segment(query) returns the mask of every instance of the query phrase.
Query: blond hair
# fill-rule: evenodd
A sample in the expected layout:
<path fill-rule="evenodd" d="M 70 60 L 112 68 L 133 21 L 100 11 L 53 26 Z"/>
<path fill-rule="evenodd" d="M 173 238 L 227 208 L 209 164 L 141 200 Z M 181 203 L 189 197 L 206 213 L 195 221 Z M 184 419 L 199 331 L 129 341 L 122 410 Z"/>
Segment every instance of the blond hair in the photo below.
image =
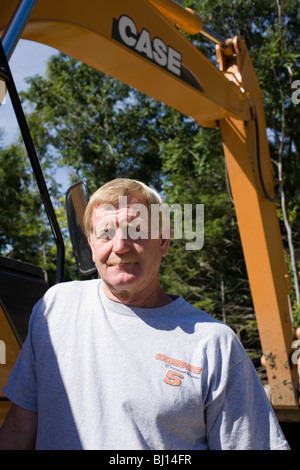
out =
<path fill-rule="evenodd" d="M 125 178 L 117 178 L 101 186 L 91 197 L 85 210 L 84 219 L 84 224 L 86 236 L 89 237 L 93 231 L 93 226 L 92 217 L 94 209 L 103 204 L 109 204 L 116 206 L 119 202 L 119 198 L 123 196 L 137 196 L 144 201 L 149 210 L 152 204 L 161 205 L 163 204 L 163 200 L 159 194 L 153 189 L 141 182 L 136 180 Z"/>

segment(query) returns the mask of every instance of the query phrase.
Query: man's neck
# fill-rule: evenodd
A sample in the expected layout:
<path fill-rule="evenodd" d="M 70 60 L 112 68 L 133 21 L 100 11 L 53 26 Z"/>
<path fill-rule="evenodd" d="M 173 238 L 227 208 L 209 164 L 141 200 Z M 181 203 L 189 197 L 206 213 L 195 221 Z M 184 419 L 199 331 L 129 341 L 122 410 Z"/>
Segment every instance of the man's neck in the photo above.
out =
<path fill-rule="evenodd" d="M 138 294 L 134 293 L 130 290 L 113 291 L 104 283 L 103 289 L 105 294 L 109 299 L 119 303 L 130 306 L 142 308 L 156 308 L 164 306 L 172 302 L 174 300 L 164 292 L 160 287 L 153 293 L 149 294 L 149 292 L 144 293 L 144 292 Z"/>

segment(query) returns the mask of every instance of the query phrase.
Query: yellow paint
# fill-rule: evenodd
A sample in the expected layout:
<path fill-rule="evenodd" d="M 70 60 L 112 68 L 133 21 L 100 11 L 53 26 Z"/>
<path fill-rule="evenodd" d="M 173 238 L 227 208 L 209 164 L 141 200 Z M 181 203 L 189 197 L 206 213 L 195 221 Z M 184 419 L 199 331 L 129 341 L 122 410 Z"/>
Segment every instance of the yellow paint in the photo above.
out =
<path fill-rule="evenodd" d="M 3 361 L 3 355 L 1 353 L 0 362 L 5 362 L 0 364 L 0 427 L 11 405 L 8 402 L 1 400 L 4 396 L 2 388 L 7 382 L 9 375 L 18 356 L 20 351 L 20 347 L 5 315 L 0 305 L 0 340 L 5 346 L 5 360 Z"/>

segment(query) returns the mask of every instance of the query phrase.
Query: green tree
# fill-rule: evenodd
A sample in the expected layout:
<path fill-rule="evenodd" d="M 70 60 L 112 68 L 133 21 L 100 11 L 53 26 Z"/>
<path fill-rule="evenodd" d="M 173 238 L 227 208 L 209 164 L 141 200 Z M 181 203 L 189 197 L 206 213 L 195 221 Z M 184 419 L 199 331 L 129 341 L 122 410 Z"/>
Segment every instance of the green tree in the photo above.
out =
<path fill-rule="evenodd" d="M 299 150 L 300 134 L 298 125 L 300 114 L 300 107 L 294 104 L 291 99 L 293 90 L 292 85 L 294 81 L 300 77 L 300 42 L 299 33 L 300 23 L 299 2 L 295 0 L 253 0 L 245 1 L 237 0 L 233 1 L 225 0 L 185 0 L 185 5 L 197 11 L 208 25 L 226 38 L 239 36 L 245 39 L 255 69 L 263 92 L 271 155 L 277 179 L 285 181 L 278 203 L 279 215 L 282 221 L 282 231 L 288 265 L 293 283 L 293 288 L 291 295 L 294 306 L 295 321 L 299 322 L 299 297 L 298 276 L 300 272 L 299 213 L 299 161 Z M 202 50 L 207 47 L 208 41 L 199 34 L 190 39 Z"/>
<path fill-rule="evenodd" d="M 249 339 L 249 330 L 251 324 L 251 336 L 253 336 L 253 323 L 255 319 L 235 214 L 226 183 L 226 175 L 221 138 L 218 129 L 208 129 L 200 128 L 190 120 L 172 111 L 169 116 L 168 123 L 169 130 L 174 130 L 170 134 L 169 140 L 162 144 L 163 170 L 166 176 L 164 189 L 169 205 L 176 203 L 185 204 L 204 204 L 204 245 L 201 250 L 189 251 L 185 249 L 186 240 L 173 240 L 170 249 L 170 254 L 163 262 L 162 281 L 167 292 L 180 293 L 195 306 L 208 312 L 231 326 L 239 335 L 239 331 L 249 351 L 258 347 L 257 331 L 254 339 Z"/>
<path fill-rule="evenodd" d="M 105 182 L 115 177 L 130 176 L 149 182 L 159 184 L 161 165 L 159 151 L 159 140 L 156 135 L 156 119 L 162 105 L 153 101 L 141 94 L 136 93 L 127 86 L 63 54 L 59 54 L 50 59 L 46 78 L 38 76 L 29 79 L 30 89 L 22 94 L 24 102 L 31 105 L 31 128 L 36 141 L 42 145 L 44 155 L 51 161 L 68 167 L 72 182 L 83 177 L 88 183 L 91 192 Z"/>
<path fill-rule="evenodd" d="M 15 143 L 6 148 L 0 148 L 0 186 L 2 190 L 0 193 L 0 251 L 1 255 L 41 265 L 45 268 L 45 258 L 49 241 L 49 233 L 46 226 L 39 193 L 38 193 L 26 153 L 22 145 Z"/>

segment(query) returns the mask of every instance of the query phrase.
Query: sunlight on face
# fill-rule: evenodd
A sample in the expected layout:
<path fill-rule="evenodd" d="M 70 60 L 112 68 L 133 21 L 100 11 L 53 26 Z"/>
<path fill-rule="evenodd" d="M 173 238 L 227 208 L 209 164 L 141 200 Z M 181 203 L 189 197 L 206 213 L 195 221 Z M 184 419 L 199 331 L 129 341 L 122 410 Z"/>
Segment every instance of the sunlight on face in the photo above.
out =
<path fill-rule="evenodd" d="M 161 238 L 152 238 L 150 228 L 151 224 L 148 208 L 142 201 L 132 195 L 126 202 L 116 206 L 110 205 L 101 205 L 95 208 L 93 214 L 93 234 L 89 240 L 92 251 L 93 259 L 96 265 L 98 272 L 104 283 L 105 294 L 115 299 L 121 293 L 130 292 L 131 300 L 147 296 L 154 298 L 159 288 L 158 274 L 162 257 L 167 256 L 169 241 Z"/>
<path fill-rule="evenodd" d="M 116 237 L 119 237 L 125 239 L 129 238 L 133 240 L 142 239 L 147 239 L 149 236 L 149 216 L 147 207 L 143 204 L 139 203 L 132 204 L 130 207 L 122 208 L 122 204 L 120 203 L 121 210 L 120 208 L 117 212 L 115 207 L 107 204 L 105 205 L 99 206 L 98 210 L 103 214 L 95 228 L 95 237 L 99 240 L 111 240 Z"/>

